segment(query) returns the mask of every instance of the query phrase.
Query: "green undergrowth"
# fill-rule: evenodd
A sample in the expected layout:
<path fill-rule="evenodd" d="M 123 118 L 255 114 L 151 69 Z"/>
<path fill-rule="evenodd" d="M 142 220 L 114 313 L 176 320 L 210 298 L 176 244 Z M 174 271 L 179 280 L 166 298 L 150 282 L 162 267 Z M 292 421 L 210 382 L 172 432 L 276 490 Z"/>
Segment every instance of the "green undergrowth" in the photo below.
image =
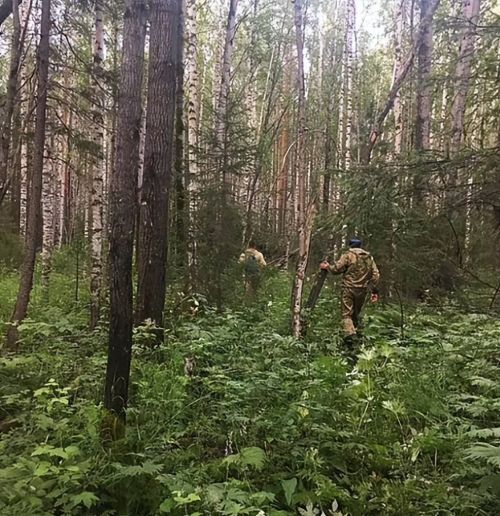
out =
<path fill-rule="evenodd" d="M 460 313 L 452 306 L 437 309 L 423 306 L 406 309 L 391 305 L 368 308 L 365 342 L 357 368 L 351 371 L 341 354 L 336 295 L 330 284 L 323 294 L 305 342 L 287 336 L 289 283 L 284 273 L 270 277 L 265 291 L 258 300 L 217 313 L 201 300 L 192 301 L 188 315 L 178 316 L 178 302 L 171 301 L 167 312 L 171 322 L 164 345 L 151 349 L 148 326 L 136 329 L 126 439 L 106 448 L 101 444 L 102 396 L 107 346 L 105 328 L 92 335 L 85 329 L 85 306 L 73 300 L 73 280 L 65 275 L 55 280 L 48 305 L 36 300 L 30 319 L 21 326 L 22 345 L 19 355 L 0 358 L 0 515 L 254 515 L 265 516 L 400 515 L 491 515 L 500 514 L 500 354 L 498 343 L 500 324 L 493 316 Z M 0 283 L 2 293 L 8 292 L 14 279 L 6 275 Z M 193 359 L 192 376 L 185 375 L 185 358 Z"/>

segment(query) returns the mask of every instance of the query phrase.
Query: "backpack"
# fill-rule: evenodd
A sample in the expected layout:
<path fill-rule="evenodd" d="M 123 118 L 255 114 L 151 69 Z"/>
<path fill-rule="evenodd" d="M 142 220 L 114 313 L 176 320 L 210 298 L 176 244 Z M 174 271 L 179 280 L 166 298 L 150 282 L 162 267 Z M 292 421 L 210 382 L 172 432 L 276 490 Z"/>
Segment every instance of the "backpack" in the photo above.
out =
<path fill-rule="evenodd" d="M 260 268 L 255 256 L 256 255 L 250 254 L 248 254 L 245 260 L 245 271 L 246 275 L 258 275 L 260 272 Z"/>

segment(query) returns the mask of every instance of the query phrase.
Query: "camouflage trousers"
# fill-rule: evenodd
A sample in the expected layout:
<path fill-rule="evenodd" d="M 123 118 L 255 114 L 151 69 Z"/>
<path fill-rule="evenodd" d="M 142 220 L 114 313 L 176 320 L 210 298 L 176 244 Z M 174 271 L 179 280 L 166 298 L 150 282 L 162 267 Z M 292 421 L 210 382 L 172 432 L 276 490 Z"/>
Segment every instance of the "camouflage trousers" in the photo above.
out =
<path fill-rule="evenodd" d="M 247 295 L 251 297 L 255 296 L 260 286 L 261 280 L 260 274 L 250 274 L 246 273 L 245 276 L 245 291 Z"/>
<path fill-rule="evenodd" d="M 347 288 L 343 287 L 341 294 L 341 312 L 345 335 L 347 336 L 356 335 L 358 329 L 362 328 L 362 321 L 361 312 L 367 296 L 367 288 Z"/>

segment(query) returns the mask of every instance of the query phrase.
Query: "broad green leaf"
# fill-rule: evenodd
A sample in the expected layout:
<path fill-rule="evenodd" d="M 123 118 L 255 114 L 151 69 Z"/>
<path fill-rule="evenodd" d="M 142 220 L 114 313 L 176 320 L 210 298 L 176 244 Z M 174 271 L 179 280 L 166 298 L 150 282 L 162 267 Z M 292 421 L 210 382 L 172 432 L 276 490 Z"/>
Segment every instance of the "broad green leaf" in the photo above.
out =
<path fill-rule="evenodd" d="M 286 480 L 281 480 L 281 484 L 284 492 L 286 501 L 289 506 L 291 505 L 293 494 L 295 493 L 298 481 L 294 476 L 294 478 Z"/>

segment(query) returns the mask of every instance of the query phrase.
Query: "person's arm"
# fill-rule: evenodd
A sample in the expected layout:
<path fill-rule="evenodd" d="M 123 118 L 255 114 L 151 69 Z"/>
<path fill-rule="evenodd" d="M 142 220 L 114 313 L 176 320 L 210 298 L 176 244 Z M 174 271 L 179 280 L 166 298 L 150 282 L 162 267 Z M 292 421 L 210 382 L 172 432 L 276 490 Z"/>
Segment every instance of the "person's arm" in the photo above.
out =
<path fill-rule="evenodd" d="M 267 266 L 267 264 L 262 253 L 259 252 L 257 255 L 257 261 L 259 265 L 259 266 L 263 268 Z"/>
<path fill-rule="evenodd" d="M 372 257 L 372 273 L 371 284 L 372 288 L 371 289 L 371 302 L 376 304 L 379 300 L 379 293 L 378 286 L 380 279 L 380 273 L 374 259 Z"/>
<path fill-rule="evenodd" d="M 341 274 L 345 272 L 350 264 L 350 260 L 349 253 L 345 253 L 340 257 L 338 261 L 337 261 L 330 265 L 327 261 L 321 263 L 321 269 L 330 271 L 333 274 Z"/>
<path fill-rule="evenodd" d="M 239 259 L 239 263 L 241 263 L 245 261 L 245 252 L 244 252 L 240 255 Z"/>
<path fill-rule="evenodd" d="M 372 257 L 372 276 L 371 281 L 374 293 L 378 293 L 378 289 L 377 289 L 380 279 L 380 273 L 374 259 Z"/>
<path fill-rule="evenodd" d="M 337 274 L 341 274 L 345 272 L 351 263 L 349 253 L 344 253 L 339 259 L 339 260 L 330 265 L 329 269 L 331 273 L 337 275 Z"/>

